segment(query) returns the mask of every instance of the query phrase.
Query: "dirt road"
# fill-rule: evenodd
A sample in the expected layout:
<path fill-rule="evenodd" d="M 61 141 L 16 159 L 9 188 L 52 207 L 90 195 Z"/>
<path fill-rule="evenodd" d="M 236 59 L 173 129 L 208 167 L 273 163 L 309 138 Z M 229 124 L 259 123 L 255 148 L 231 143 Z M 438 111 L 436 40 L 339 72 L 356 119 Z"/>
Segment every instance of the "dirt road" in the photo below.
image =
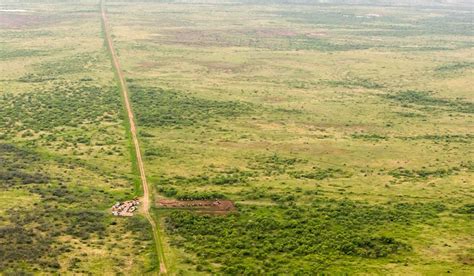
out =
<path fill-rule="evenodd" d="M 143 189 L 142 211 L 144 215 L 149 222 L 152 228 L 157 252 L 160 264 L 160 274 L 166 274 L 167 272 L 162 244 L 161 237 L 158 231 L 159 230 L 155 221 L 149 212 L 150 206 L 150 194 L 144 167 L 141 154 L 139 142 L 137 136 L 133 112 L 129 99 L 129 94 L 125 79 L 120 65 L 119 60 L 114 48 L 112 39 L 110 34 L 105 4 L 105 0 L 101 0 L 102 26 L 108 49 L 110 53 L 114 69 L 115 69 L 119 83 L 120 88 L 123 94 L 124 102 L 128 116 L 131 136 L 135 151 L 137 164 L 140 173 L 140 177 Z"/>

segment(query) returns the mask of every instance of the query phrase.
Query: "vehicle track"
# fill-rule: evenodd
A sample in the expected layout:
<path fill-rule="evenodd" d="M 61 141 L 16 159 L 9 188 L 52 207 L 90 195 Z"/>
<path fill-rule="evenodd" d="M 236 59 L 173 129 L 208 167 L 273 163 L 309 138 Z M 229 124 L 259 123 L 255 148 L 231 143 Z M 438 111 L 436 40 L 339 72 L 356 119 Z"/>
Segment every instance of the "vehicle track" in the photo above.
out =
<path fill-rule="evenodd" d="M 120 65 L 119 60 L 114 48 L 112 39 L 109 30 L 105 4 L 105 0 L 101 0 L 100 4 L 101 8 L 102 27 L 107 46 L 111 57 L 113 66 L 116 72 L 119 83 L 120 89 L 123 95 L 125 108 L 128 116 L 131 136 L 135 151 L 137 164 L 140 173 L 140 177 L 143 189 L 143 199 L 142 210 L 144 215 L 152 227 L 153 235 L 160 266 L 160 274 L 167 274 L 167 272 L 164 254 L 161 238 L 158 227 L 149 210 L 150 208 L 150 195 L 149 188 L 142 159 L 139 142 L 137 137 L 136 128 L 132 107 L 131 107 L 127 85 Z"/>

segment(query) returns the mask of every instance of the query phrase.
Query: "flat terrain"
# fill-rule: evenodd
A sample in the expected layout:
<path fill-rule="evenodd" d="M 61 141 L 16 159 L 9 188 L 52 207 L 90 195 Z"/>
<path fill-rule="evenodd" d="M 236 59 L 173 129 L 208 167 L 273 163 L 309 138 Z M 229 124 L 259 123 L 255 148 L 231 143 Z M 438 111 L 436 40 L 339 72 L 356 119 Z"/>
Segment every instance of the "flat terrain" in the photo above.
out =
<path fill-rule="evenodd" d="M 71 3 L 57 2 L 1 5 L 1 9 L 27 11 L 0 11 L 0 108 L 0 186 L 2 203 L 0 209 L 0 271 L 15 274 L 21 272 L 49 273 L 136 274 L 155 269 L 156 259 L 151 228 L 145 218 L 138 216 L 128 219 L 113 218 L 109 208 L 118 201 L 128 200 L 140 194 L 140 185 L 132 168 L 130 144 L 127 137 L 126 115 L 123 110 L 121 97 L 102 35 L 99 5 L 95 0 Z"/>
<path fill-rule="evenodd" d="M 0 199 L 0 272 L 82 273 L 136 275 L 160 271 L 153 235 L 161 235 L 169 275 L 226 274 L 313 274 L 317 272 L 359 274 L 443 274 L 468 275 L 474 272 L 474 133 L 474 50 L 472 3 L 434 4 L 430 1 L 400 2 L 396 5 L 347 4 L 344 0 L 321 4 L 305 1 L 182 1 L 106 1 L 111 39 L 126 81 L 150 192 L 151 215 L 158 225 L 154 234 L 145 217 L 113 218 L 108 210 L 114 203 L 143 195 L 128 118 L 103 36 L 99 1 L 86 0 L 70 2 L 62 1 L 1 2 L 0 8 Z M 205 211 L 217 200 L 230 205 L 233 212 Z"/>
<path fill-rule="evenodd" d="M 143 191 L 143 195 L 140 201 L 142 204 L 142 211 L 144 216 L 150 225 L 153 233 L 155 246 L 156 251 L 160 265 L 160 273 L 165 274 L 167 273 L 164 254 L 163 255 L 161 235 L 159 234 L 156 222 L 150 214 L 150 191 L 145 172 L 144 165 L 142 158 L 141 150 L 137 135 L 137 129 L 135 123 L 133 111 L 131 107 L 128 89 L 126 82 L 113 42 L 110 32 L 110 28 L 107 15 L 106 2 L 101 0 L 100 4 L 101 6 L 102 28 L 105 39 L 117 79 L 121 91 L 125 109 L 128 119 L 128 127 L 129 127 L 131 143 L 133 144 L 134 158 L 140 177 L 141 187 Z"/>
<path fill-rule="evenodd" d="M 174 271 L 235 274 L 315 272 L 437 274 L 446 272 L 467 274 L 473 270 L 472 200 L 473 194 L 473 57 L 472 14 L 463 6 L 379 6 L 323 4 L 286 4 L 251 1 L 217 3 L 211 2 L 144 3 L 108 2 L 115 42 L 129 85 L 143 147 L 147 173 L 159 199 L 163 197 L 185 199 L 227 198 L 237 202 L 238 214 L 217 217 L 179 211 L 156 210 L 168 234 L 170 258 L 174 260 Z"/>

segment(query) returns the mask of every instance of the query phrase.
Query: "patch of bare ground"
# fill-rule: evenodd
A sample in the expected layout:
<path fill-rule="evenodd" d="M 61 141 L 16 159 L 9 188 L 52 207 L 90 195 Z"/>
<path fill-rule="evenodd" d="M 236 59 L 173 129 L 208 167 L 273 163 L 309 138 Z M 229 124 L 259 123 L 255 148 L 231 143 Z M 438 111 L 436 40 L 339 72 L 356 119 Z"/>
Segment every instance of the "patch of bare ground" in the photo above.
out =
<path fill-rule="evenodd" d="M 231 63 L 219 61 L 196 61 L 196 63 L 207 68 L 207 70 L 214 72 L 235 73 L 237 73 L 242 72 L 245 65 Z"/>
<path fill-rule="evenodd" d="M 184 209 L 193 210 L 201 213 L 216 214 L 228 214 L 226 213 L 236 212 L 236 208 L 234 204 L 231 200 L 182 200 L 164 199 L 160 199 L 157 203 L 158 208 L 171 209 Z"/>
<path fill-rule="evenodd" d="M 296 31 L 288 29 L 282 28 L 258 28 L 248 33 L 253 34 L 254 34 L 259 37 L 293 37 L 299 35 Z"/>
<path fill-rule="evenodd" d="M 458 261 L 464 265 L 473 265 L 474 263 L 474 257 L 469 255 L 459 255 L 458 257 Z"/>
<path fill-rule="evenodd" d="M 243 29 L 209 29 L 205 30 L 189 28 L 184 28 L 180 29 L 175 29 L 163 30 L 151 39 L 161 43 L 173 45 L 174 44 L 178 44 L 190 46 L 204 46 L 202 47 L 217 46 L 222 47 L 247 46 L 261 39 L 286 39 L 290 37 L 295 37 L 306 34 L 283 28 L 265 28 Z M 317 36 L 321 36 L 321 33 L 317 33 Z M 314 33 L 309 34 L 314 36 Z"/>
<path fill-rule="evenodd" d="M 17 29 L 28 28 L 32 27 L 36 28 L 40 26 L 50 25 L 59 21 L 59 19 L 53 16 L 49 16 L 31 13 L 19 13 L 14 12 L 10 13 L 0 13 L 0 28 L 11 29 Z"/>
<path fill-rule="evenodd" d="M 148 69 L 157 68 L 162 64 L 158 62 L 148 61 L 144 61 L 139 63 L 138 62 L 137 68 L 142 69 Z"/>

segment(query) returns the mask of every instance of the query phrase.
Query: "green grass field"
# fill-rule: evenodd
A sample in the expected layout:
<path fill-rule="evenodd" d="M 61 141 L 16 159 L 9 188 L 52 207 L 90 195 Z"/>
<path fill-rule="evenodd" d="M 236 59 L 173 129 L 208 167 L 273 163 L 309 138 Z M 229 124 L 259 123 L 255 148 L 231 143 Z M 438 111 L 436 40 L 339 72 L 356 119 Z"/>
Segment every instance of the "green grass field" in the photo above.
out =
<path fill-rule="evenodd" d="M 152 208 L 156 221 L 160 223 L 169 275 L 239 275 L 274 274 L 279 275 L 338 274 L 471 275 L 474 271 L 474 153 L 474 98 L 473 94 L 474 44 L 472 2 L 391 1 L 294 1 L 262 0 L 210 1 L 107 1 L 107 7 L 113 40 L 128 83 L 148 177 L 156 201 L 165 198 L 225 198 L 236 202 L 237 212 L 225 215 L 207 215 L 189 211 Z M 140 214 L 131 218 L 114 218 L 108 210 L 114 203 L 140 194 L 122 101 L 103 38 L 98 1 L 10 1 L 0 4 L 0 135 L 0 273 L 142 274 L 159 272 L 150 226 Z"/>
<path fill-rule="evenodd" d="M 46 5 L 40 2 L 2 5 L 1 9 L 11 10 L 25 8 L 26 12 L 0 12 L 0 34 L 2 41 L 0 52 L 0 165 L 0 184 L 2 203 L 0 209 L 0 271 L 15 274 L 19 272 L 50 273 L 137 274 L 154 268 L 155 262 L 151 232 L 146 221 L 139 217 L 127 220 L 113 218 L 108 210 L 116 201 L 130 198 L 136 193 L 133 181 L 129 145 L 126 135 L 120 94 L 116 85 L 108 56 L 104 48 L 97 3 L 93 1 L 85 1 L 78 3 L 54 2 Z"/>

